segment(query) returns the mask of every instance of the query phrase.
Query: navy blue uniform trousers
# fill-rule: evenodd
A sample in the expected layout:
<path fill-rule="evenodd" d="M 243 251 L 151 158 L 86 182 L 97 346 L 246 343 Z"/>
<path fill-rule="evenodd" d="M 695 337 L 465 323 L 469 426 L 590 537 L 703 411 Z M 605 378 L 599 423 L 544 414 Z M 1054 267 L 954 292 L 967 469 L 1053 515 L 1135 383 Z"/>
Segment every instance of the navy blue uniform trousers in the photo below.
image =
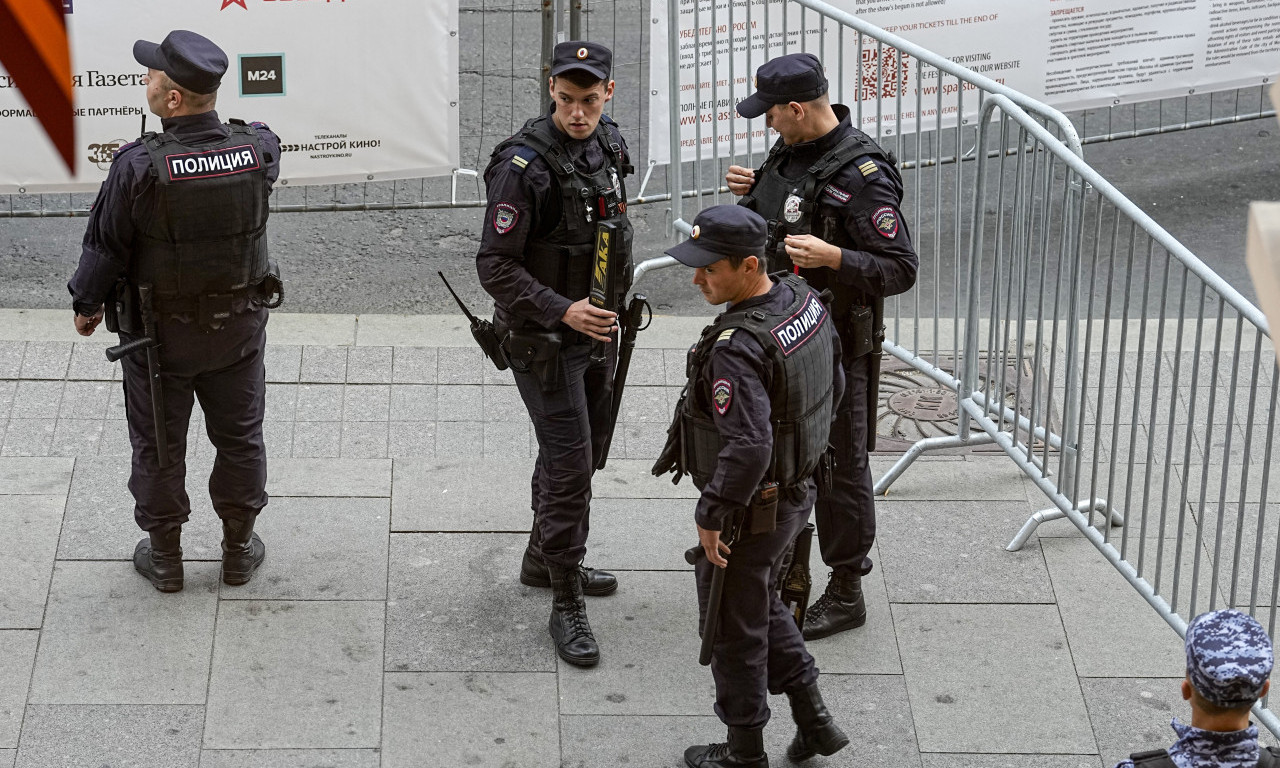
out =
<path fill-rule="evenodd" d="M 873 569 L 869 556 L 876 530 L 872 479 L 867 448 L 869 408 L 877 407 L 868 401 L 872 356 L 868 354 L 852 359 L 845 357 L 841 361 L 845 373 L 846 389 L 832 426 L 829 441 L 835 451 L 832 488 L 815 503 L 815 520 L 822 559 L 830 568 L 864 576 Z"/>
<path fill-rule="evenodd" d="M 775 588 L 785 553 L 808 520 L 814 497 L 813 484 L 802 503 L 780 501 L 776 529 L 770 533 L 743 537 L 731 546 L 724 582 L 720 618 L 710 666 L 716 686 L 716 713 L 726 725 L 752 728 L 765 725 L 771 716 L 766 696 L 798 690 L 817 681 L 818 670 L 791 613 L 787 610 Z M 714 566 L 702 558 L 695 569 L 701 621 L 705 620 Z"/>
<path fill-rule="evenodd" d="M 128 486 L 135 499 L 135 521 L 144 531 L 170 530 L 184 524 L 190 516 L 190 501 L 185 489 L 187 432 L 194 399 L 198 398 L 205 417 L 207 434 L 217 453 L 208 484 L 213 507 L 220 518 L 235 520 L 253 519 L 266 504 L 266 456 L 262 433 L 265 404 L 265 333 L 269 310 L 259 307 L 234 315 L 221 330 L 207 332 L 197 324 L 171 319 L 158 321 L 164 406 L 170 466 L 159 467 L 150 385 L 145 353 L 139 352 L 122 359 L 122 375 L 132 451 L 132 471 Z M 121 334 L 122 342 L 135 337 Z"/>

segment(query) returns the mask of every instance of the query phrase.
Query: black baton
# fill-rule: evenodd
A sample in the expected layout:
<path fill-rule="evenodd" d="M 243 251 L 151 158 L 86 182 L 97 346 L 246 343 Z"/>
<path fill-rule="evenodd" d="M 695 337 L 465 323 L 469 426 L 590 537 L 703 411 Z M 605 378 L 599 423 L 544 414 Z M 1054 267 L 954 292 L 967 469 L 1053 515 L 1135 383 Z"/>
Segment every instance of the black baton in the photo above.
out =
<path fill-rule="evenodd" d="M 159 344 L 152 302 L 152 285 L 141 283 L 138 287 L 139 308 L 143 325 L 144 336 L 140 338 L 111 347 L 104 351 L 108 361 L 115 362 L 125 356 L 144 349 L 146 353 L 155 434 L 158 465 L 162 468 L 166 468 L 170 465 L 162 384 L 158 351 Z"/>

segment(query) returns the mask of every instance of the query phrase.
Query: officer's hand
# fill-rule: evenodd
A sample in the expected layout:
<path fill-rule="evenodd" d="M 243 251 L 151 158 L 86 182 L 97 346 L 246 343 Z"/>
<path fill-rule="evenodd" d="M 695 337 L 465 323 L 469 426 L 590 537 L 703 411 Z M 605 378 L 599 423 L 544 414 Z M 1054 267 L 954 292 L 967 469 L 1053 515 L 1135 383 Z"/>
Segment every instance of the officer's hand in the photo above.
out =
<path fill-rule="evenodd" d="M 812 235 L 789 235 L 785 238 L 784 245 L 787 254 L 793 263 L 803 268 L 812 268 L 827 267 L 838 271 L 842 262 L 842 252 L 839 247 L 828 243 Z"/>
<path fill-rule="evenodd" d="M 100 306 L 97 311 L 92 317 L 87 317 L 75 312 L 74 321 L 75 329 L 78 334 L 84 336 L 91 336 L 100 322 L 102 321 L 104 314 L 104 309 Z"/>
<path fill-rule="evenodd" d="M 568 326 L 596 340 L 607 342 L 612 342 L 609 333 L 616 328 L 617 313 L 592 306 L 588 297 L 584 298 L 572 304 L 561 319 Z"/>
<path fill-rule="evenodd" d="M 734 165 L 730 165 L 726 174 L 726 183 L 730 191 L 735 195 L 742 196 L 749 192 L 755 181 L 754 170 Z"/>
<path fill-rule="evenodd" d="M 720 538 L 720 531 L 707 529 L 697 526 L 699 540 L 710 563 L 721 568 L 727 567 L 728 561 L 723 555 L 732 553 L 730 549 Z"/>

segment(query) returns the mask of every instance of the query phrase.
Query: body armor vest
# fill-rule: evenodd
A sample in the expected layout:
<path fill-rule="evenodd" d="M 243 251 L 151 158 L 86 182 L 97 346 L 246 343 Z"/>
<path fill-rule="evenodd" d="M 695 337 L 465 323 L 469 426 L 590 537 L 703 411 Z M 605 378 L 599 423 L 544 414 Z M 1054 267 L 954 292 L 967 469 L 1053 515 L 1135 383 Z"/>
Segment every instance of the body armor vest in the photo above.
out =
<path fill-rule="evenodd" d="M 1160 749 L 1145 752 L 1131 753 L 1130 758 L 1136 768 L 1177 768 L 1177 764 L 1173 762 L 1166 749 Z M 1259 758 L 1257 764 L 1258 768 L 1273 768 L 1280 763 L 1280 748 L 1270 747 L 1259 744 Z"/>
<path fill-rule="evenodd" d="M 525 269 L 538 281 L 574 302 L 587 297 L 590 289 L 596 236 L 596 221 L 608 220 L 618 224 L 617 248 L 614 262 L 621 271 L 620 296 L 609 297 L 610 307 L 623 303 L 631 281 L 631 250 L 633 231 L 626 214 L 626 191 L 622 178 L 633 169 L 625 163 L 622 145 L 611 134 L 612 121 L 603 115 L 594 135 L 604 153 L 605 161 L 595 173 L 585 173 L 576 167 L 563 144 L 563 138 L 548 115 L 528 120 L 520 133 L 494 147 L 493 157 L 513 146 L 523 147 L 516 155 L 528 162 L 535 153 L 542 156 L 558 181 L 560 189 L 560 214 L 555 228 L 544 235 L 532 235 L 526 245 Z"/>
<path fill-rule="evenodd" d="M 773 364 L 773 384 L 769 394 L 773 443 L 770 465 L 763 480 L 776 482 L 786 490 L 805 481 L 814 473 L 827 446 L 833 411 L 833 349 L 830 332 L 822 332 L 822 326 L 830 321 L 830 312 L 817 293 L 796 275 L 774 275 L 775 280 L 791 287 L 796 299 L 785 309 L 773 315 L 758 307 L 723 313 L 706 329 L 697 345 L 690 351 L 687 366 L 688 381 L 678 413 L 683 422 L 683 465 L 700 489 L 711 479 L 724 443 L 712 419 L 712 382 L 705 372 L 716 341 L 724 332 L 735 328 L 752 334 Z"/>
<path fill-rule="evenodd" d="M 793 271 L 794 267 L 783 246 L 786 235 L 812 234 L 829 243 L 844 248 L 858 248 L 831 207 L 821 210 L 818 201 L 823 189 L 840 170 L 859 157 L 871 156 L 884 161 L 893 174 L 898 175 L 894 159 L 863 132 L 854 129 L 799 176 L 794 178 L 784 176 L 781 171 L 789 151 L 781 138 L 776 142 L 761 167 L 755 173 L 756 183 L 740 203 L 759 213 L 768 223 L 769 238 L 766 247 L 770 271 Z M 844 318 L 852 305 L 870 305 L 869 297 L 856 296 L 852 289 L 840 282 L 834 271 L 826 268 L 806 269 L 799 272 L 817 291 L 830 289 L 834 297 L 833 312 L 837 318 Z"/>
<path fill-rule="evenodd" d="M 205 295 L 241 292 L 261 282 L 269 270 L 265 231 L 268 214 L 267 161 L 257 130 L 238 121 L 231 121 L 227 139 L 197 146 L 186 145 L 170 133 L 146 134 L 141 141 L 148 152 L 155 181 L 156 204 L 152 218 L 135 243 L 130 277 L 133 284 L 151 283 L 158 306 Z"/>

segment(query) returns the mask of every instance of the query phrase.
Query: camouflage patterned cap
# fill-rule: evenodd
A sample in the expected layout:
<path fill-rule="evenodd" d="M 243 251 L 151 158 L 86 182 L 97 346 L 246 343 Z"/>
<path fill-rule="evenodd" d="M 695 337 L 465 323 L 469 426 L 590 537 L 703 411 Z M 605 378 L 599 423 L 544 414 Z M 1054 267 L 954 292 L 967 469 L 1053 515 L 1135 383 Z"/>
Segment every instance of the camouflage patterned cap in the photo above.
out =
<path fill-rule="evenodd" d="M 1188 678 L 1200 695 L 1212 704 L 1228 708 L 1240 707 L 1257 700 L 1273 668 L 1273 650 L 1271 640 L 1261 625 L 1252 617 L 1239 611 L 1227 609 L 1204 613 L 1195 617 L 1188 626 L 1185 641 Z"/>

